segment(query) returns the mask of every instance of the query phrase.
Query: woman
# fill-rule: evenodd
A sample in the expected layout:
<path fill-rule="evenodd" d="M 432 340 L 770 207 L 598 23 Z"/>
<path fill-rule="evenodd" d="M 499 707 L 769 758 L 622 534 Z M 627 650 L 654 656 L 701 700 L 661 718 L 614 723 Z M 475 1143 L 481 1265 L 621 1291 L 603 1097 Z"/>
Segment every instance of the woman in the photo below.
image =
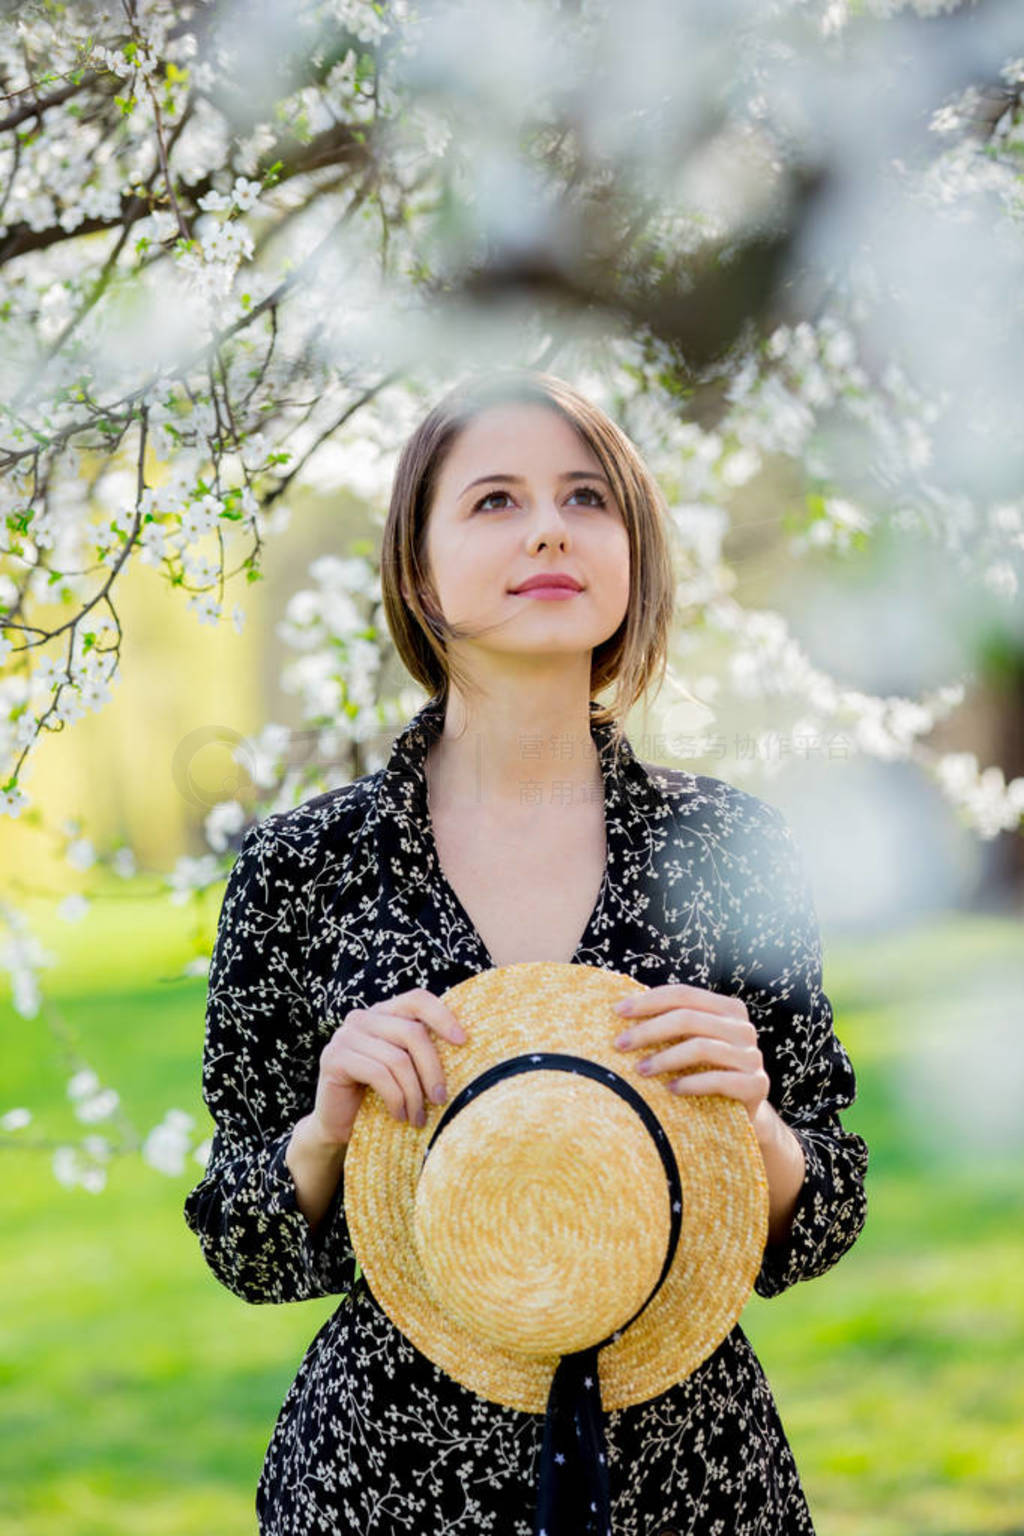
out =
<path fill-rule="evenodd" d="M 769 1239 L 755 1289 L 766 1298 L 829 1269 L 851 1245 L 864 1222 L 866 1147 L 837 1117 L 854 1100 L 854 1078 L 821 984 L 821 948 L 813 902 L 790 829 L 776 807 L 721 780 L 637 761 L 620 722 L 665 661 L 674 587 L 662 496 L 631 443 L 598 408 L 554 376 L 507 371 L 470 381 L 438 404 L 403 448 L 383 540 L 382 601 L 400 657 L 430 699 L 398 736 L 385 767 L 249 828 L 228 881 L 211 965 L 202 1085 L 216 1128 L 205 1177 L 187 1198 L 185 1213 L 217 1278 L 247 1301 L 272 1303 L 338 1294 L 340 1305 L 312 1342 L 287 1395 L 266 1454 L 255 1502 L 262 1536 L 534 1535 L 535 1487 L 544 1418 L 491 1403 L 445 1376 L 390 1323 L 357 1270 L 344 1213 L 344 1152 L 367 1086 L 398 1116 L 422 1125 L 425 1100 L 446 1098 L 435 1038 L 465 1039 L 441 993 L 484 967 L 543 958 L 620 969 L 648 987 L 622 1045 L 625 1064 L 663 1074 L 667 1092 L 727 1094 L 745 1104 L 762 1151 L 770 1190 Z M 692 1375 L 658 1398 L 605 1415 L 614 1536 L 787 1536 L 814 1530 L 795 1466 L 765 1375 L 739 1326 Z M 594 696 L 613 684 L 613 702 L 601 708 Z"/>

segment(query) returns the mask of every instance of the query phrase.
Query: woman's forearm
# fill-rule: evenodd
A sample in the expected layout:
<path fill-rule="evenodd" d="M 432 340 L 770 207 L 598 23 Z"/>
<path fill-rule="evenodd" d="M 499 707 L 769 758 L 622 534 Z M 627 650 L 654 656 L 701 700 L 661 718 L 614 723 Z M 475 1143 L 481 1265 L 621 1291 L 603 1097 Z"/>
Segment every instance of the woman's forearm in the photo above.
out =
<path fill-rule="evenodd" d="M 804 1181 L 806 1166 L 803 1150 L 798 1138 L 766 1099 L 759 1108 L 753 1122 L 762 1154 L 769 1186 L 769 1243 L 781 1242 L 788 1234 L 798 1197 Z"/>
<path fill-rule="evenodd" d="M 347 1150 L 347 1144 L 340 1145 L 326 1141 L 314 1116 L 310 1114 L 297 1122 L 285 1153 L 285 1160 L 296 1187 L 299 1208 L 306 1217 L 311 1228 L 314 1232 L 326 1213 L 336 1190 Z"/>

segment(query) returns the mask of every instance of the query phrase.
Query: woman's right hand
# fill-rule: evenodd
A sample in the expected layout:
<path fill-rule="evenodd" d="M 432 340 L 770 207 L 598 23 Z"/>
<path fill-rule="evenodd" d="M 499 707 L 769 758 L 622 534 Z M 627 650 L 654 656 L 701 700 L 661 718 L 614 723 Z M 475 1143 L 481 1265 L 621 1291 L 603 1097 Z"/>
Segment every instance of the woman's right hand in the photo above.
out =
<path fill-rule="evenodd" d="M 352 1009 L 321 1053 L 313 1117 L 328 1144 L 344 1145 L 350 1140 L 355 1120 L 368 1085 L 376 1089 L 395 1118 L 419 1125 L 425 1123 L 425 1101 L 443 1102 L 448 1093 L 432 1034 L 438 1034 L 458 1045 L 467 1039 L 453 1011 L 434 994 L 419 987 L 363 1009 Z"/>

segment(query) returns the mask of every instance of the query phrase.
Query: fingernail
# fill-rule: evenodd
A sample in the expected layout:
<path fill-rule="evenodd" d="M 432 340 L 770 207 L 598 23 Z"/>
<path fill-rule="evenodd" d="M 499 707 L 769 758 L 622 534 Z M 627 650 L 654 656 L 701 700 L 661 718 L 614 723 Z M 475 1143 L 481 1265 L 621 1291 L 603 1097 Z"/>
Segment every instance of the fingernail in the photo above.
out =
<path fill-rule="evenodd" d="M 436 1083 L 431 1090 L 431 1098 L 433 1102 L 438 1104 L 443 1103 L 446 1097 L 446 1091 L 443 1083 Z"/>
<path fill-rule="evenodd" d="M 636 1070 L 643 1075 L 648 1075 L 652 1070 L 651 1062 L 644 1061 L 637 1064 Z"/>
<path fill-rule="evenodd" d="M 419 1127 L 423 1127 L 426 1120 L 426 1113 L 424 1108 L 420 1106 L 417 1111 L 415 1117 L 415 1124 Z"/>
<path fill-rule="evenodd" d="M 618 1036 L 614 1043 L 619 1048 L 626 1048 L 631 1042 L 632 1037 L 630 1031 L 627 1030 Z"/>
<path fill-rule="evenodd" d="M 614 1005 L 615 1011 L 621 1014 L 626 1014 L 632 1011 L 633 1004 L 631 998 L 626 998 L 621 1000 Z"/>
<path fill-rule="evenodd" d="M 452 1032 L 452 1038 L 457 1043 L 465 1043 L 467 1036 L 465 1031 L 460 1025 L 454 1025 Z"/>

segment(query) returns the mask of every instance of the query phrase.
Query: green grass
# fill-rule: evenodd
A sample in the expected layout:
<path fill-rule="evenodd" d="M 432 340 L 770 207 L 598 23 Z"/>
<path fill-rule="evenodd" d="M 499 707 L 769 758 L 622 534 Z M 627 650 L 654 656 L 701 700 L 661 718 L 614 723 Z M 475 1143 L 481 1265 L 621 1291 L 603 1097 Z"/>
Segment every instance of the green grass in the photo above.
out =
<path fill-rule="evenodd" d="M 1012 974 L 1020 928 L 987 920 L 958 920 L 888 938 L 827 947 L 826 979 L 840 1030 L 858 1069 L 860 1096 L 845 1121 L 871 1144 L 869 1225 L 850 1253 L 828 1274 L 767 1303 L 754 1297 L 742 1317 L 772 1383 L 821 1536 L 1003 1536 L 1024 1530 L 1024 1214 L 1019 1139 L 950 1134 L 946 1079 L 930 1077 L 924 1112 L 918 1084 L 938 1019 L 950 1019 L 950 1002 Z M 308 1344 L 334 1305 L 330 1299 L 281 1307 L 251 1308 L 216 1284 L 181 1216 L 182 1200 L 201 1170 L 167 1179 L 133 1158 L 114 1163 L 106 1192 L 96 1196 L 56 1184 L 46 1155 L 7 1151 L 1 1200 L 3 1313 L 0 1322 L 0 1536 L 253 1536 L 255 1483 L 278 1409 Z M 62 946 L 67 973 L 55 975 L 58 1004 L 95 1070 L 118 1087 L 143 1132 L 173 1105 L 203 1115 L 198 1086 L 204 982 L 160 983 L 188 956 L 188 918 L 162 904 L 123 905 L 43 937 Z M 22 1102 L 45 1109 L 44 1129 L 56 1134 L 72 1125 L 43 1022 L 22 1019 L 3 1012 L 3 1109 Z M 1020 1104 L 1018 1065 L 1012 1057 L 1000 1066 Z M 972 1040 L 983 1027 L 968 1007 L 962 1027 Z"/>

